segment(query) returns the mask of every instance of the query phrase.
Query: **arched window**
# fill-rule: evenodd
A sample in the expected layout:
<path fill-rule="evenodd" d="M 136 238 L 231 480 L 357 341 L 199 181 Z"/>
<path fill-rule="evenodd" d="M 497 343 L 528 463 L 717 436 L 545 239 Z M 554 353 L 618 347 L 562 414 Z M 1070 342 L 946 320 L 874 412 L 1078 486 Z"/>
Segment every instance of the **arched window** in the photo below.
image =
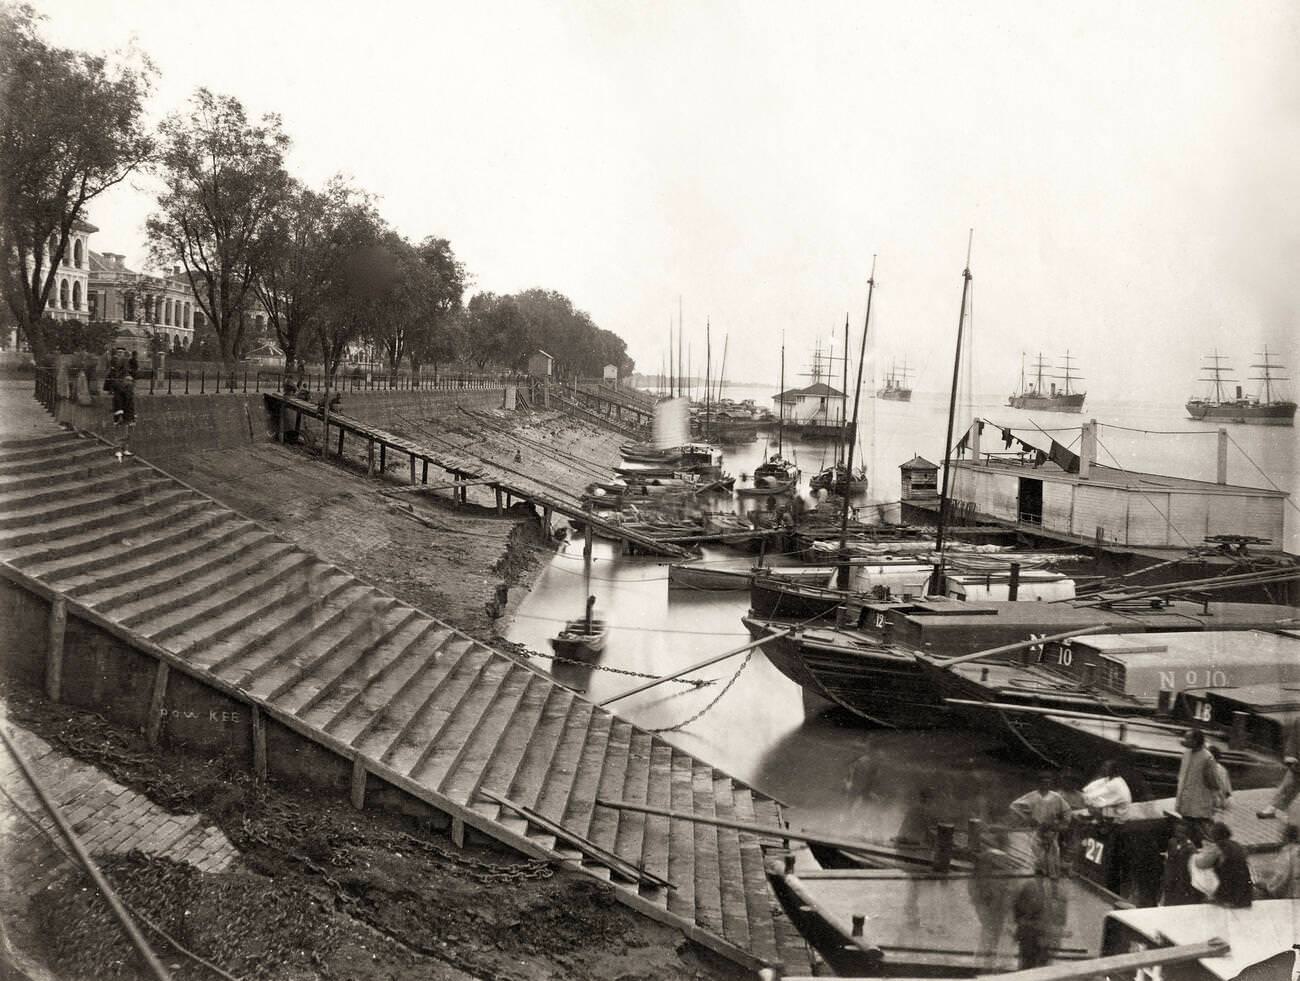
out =
<path fill-rule="evenodd" d="M 60 282 L 59 297 L 59 306 L 66 309 L 69 305 L 70 297 L 69 284 L 68 280 L 64 279 Z"/>
<path fill-rule="evenodd" d="M 134 293 L 128 292 L 123 296 L 123 311 L 124 309 L 123 319 L 127 321 L 136 321 L 136 305 Z"/>
<path fill-rule="evenodd" d="M 192 310 L 191 303 L 187 302 L 184 305 L 184 317 L 182 326 L 189 328 L 192 328 L 193 324 L 192 317 Z"/>
<path fill-rule="evenodd" d="M 164 303 L 163 323 L 166 325 L 171 325 L 172 321 L 172 310 L 173 302 L 169 297 Z"/>
<path fill-rule="evenodd" d="M 79 311 L 83 308 L 81 302 L 82 296 L 81 283 L 77 281 L 73 283 L 72 294 L 72 299 L 73 309 Z"/>
<path fill-rule="evenodd" d="M 75 241 L 74 252 L 74 266 L 79 269 L 83 267 L 84 257 L 83 241 L 79 238 Z"/>

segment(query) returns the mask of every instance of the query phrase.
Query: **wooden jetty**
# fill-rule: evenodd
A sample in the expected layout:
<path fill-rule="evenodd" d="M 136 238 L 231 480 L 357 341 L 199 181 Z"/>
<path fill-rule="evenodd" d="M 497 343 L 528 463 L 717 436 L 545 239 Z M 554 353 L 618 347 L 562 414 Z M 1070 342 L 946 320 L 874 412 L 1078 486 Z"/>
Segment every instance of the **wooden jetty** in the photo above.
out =
<path fill-rule="evenodd" d="M 327 421 L 318 405 L 275 393 L 267 393 L 266 398 L 272 408 L 282 405 L 302 417 L 322 421 L 327 426 L 323 442 L 326 450 L 342 455 L 346 437 L 363 440 L 368 449 L 369 472 L 385 470 L 390 453 L 405 455 L 409 461 L 409 484 L 428 485 L 430 467 L 441 469 L 453 477 L 452 498 L 465 504 L 469 486 L 485 486 L 493 489 L 499 514 L 514 499 L 525 501 L 541 509 L 544 524 L 548 529 L 553 515 L 559 514 L 586 524 L 594 532 L 651 554 L 683 558 L 688 552 L 677 546 L 603 519 L 586 510 L 577 501 L 569 501 L 527 485 L 525 480 L 488 462 L 426 447 L 414 441 L 341 413 L 330 411 Z"/>
<path fill-rule="evenodd" d="M 255 774 L 349 796 L 354 807 L 394 807 L 422 816 L 460 842 L 475 833 L 611 884 L 612 896 L 751 970 L 773 967 L 805 974 L 811 967 L 802 940 L 775 907 L 766 884 L 761 838 L 752 834 L 594 806 L 598 795 L 758 822 L 780 835 L 782 805 L 559 684 L 528 659 L 499 652 L 304 550 L 138 457 L 118 462 L 104 441 L 58 430 L 51 421 L 48 434 L 0 442 L 0 615 L 9 627 L 0 637 L 6 670 L 44 688 L 51 699 L 93 708 L 123 725 L 140 728 L 152 744 L 242 759 Z M 330 424 L 421 459 L 441 466 L 440 457 L 343 417 Z M 466 462 L 446 460 L 456 472 L 478 479 Z"/>

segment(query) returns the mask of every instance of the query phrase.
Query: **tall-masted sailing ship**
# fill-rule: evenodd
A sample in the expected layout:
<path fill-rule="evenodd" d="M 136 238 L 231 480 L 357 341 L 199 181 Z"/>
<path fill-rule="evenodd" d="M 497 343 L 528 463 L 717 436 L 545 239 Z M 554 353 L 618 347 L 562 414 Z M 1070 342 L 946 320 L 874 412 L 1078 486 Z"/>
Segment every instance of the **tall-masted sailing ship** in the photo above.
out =
<path fill-rule="evenodd" d="M 1261 382 L 1262 393 L 1257 396 L 1244 394 L 1241 385 L 1235 385 L 1235 394 L 1230 393 L 1225 397 L 1224 389 L 1233 385 L 1236 380 L 1225 376 L 1232 370 L 1223 364 L 1229 359 L 1216 353 L 1204 357 L 1212 363 L 1202 367 L 1203 376 L 1201 380 L 1210 384 L 1211 392 L 1210 397 L 1189 399 L 1185 407 L 1190 417 L 1197 420 L 1265 425 L 1293 426 L 1297 405 L 1295 401 L 1274 397 L 1273 384 L 1290 379 L 1274 373 L 1287 367 L 1273 359 L 1265 345 L 1260 362 L 1249 366 L 1261 371 L 1261 375 L 1250 376 L 1250 380 Z"/>
<path fill-rule="evenodd" d="M 1008 405 L 1017 409 L 1069 412 L 1081 412 L 1087 392 L 1071 391 L 1071 382 L 1083 379 L 1072 371 L 1072 359 L 1067 350 L 1063 358 L 1063 374 L 1045 374 L 1043 369 L 1051 367 L 1039 352 L 1032 381 L 1026 377 L 1022 355 L 1020 390 L 1009 397 Z M 1055 382 L 1050 381 L 1045 385 L 1044 378 L 1062 380 L 1062 384 L 1059 389 Z"/>
<path fill-rule="evenodd" d="M 905 402 L 911 402 L 912 390 L 908 383 L 909 370 L 905 359 L 900 370 L 893 361 L 885 380 L 885 385 L 877 391 L 877 397 L 881 399 Z"/>

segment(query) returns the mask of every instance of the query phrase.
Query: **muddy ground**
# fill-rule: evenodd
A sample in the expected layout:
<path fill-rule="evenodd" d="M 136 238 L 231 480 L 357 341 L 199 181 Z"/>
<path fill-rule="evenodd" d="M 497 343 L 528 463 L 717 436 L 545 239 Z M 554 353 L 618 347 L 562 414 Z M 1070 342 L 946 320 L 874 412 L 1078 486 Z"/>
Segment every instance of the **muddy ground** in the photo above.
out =
<path fill-rule="evenodd" d="M 243 851 L 245 870 L 214 875 L 139 854 L 112 861 L 105 870 L 127 901 L 194 952 L 238 978 L 460 981 L 464 978 L 537 979 L 737 979 L 749 974 L 665 927 L 618 905 L 609 888 L 580 875 L 524 860 L 507 849 L 472 845 L 458 851 L 445 836 L 399 817 L 352 810 L 345 802 L 255 783 L 244 770 L 226 761 L 156 755 L 139 734 L 115 727 L 97 715 L 49 703 L 37 692 L 9 684 L 4 694 L 12 718 L 174 811 L 203 814 Z M 167 470 L 346 570 L 484 640 L 493 640 L 501 582 L 519 594 L 551 550 L 529 508 L 521 503 L 498 517 L 491 494 L 472 491 L 470 506 L 455 506 L 446 492 L 406 493 L 406 461 L 390 461 L 390 474 L 366 478 L 364 449 L 322 462 L 311 439 L 305 445 L 204 453 L 167 461 Z M 552 413 L 457 415 L 437 422 L 410 420 L 405 434 L 422 442 L 437 439 L 530 475 L 550 492 L 575 494 L 615 463 L 620 438 Z M 141 966 L 84 877 L 69 876 L 34 899 L 31 914 L 47 926 L 45 956 L 62 979 L 140 977 Z M 220 976 L 158 943 L 156 947 L 179 979 L 208 979 Z"/>

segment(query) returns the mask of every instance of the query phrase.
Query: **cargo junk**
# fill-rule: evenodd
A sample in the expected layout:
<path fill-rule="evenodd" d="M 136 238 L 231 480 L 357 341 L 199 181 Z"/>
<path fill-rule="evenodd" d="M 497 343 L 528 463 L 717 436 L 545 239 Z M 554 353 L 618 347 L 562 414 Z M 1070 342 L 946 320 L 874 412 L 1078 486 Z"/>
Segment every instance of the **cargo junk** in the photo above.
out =
<path fill-rule="evenodd" d="M 1042 354 L 1038 354 L 1032 382 L 1027 380 L 1022 356 L 1021 378 L 1019 392 L 1011 395 L 1007 404 L 1014 408 L 1029 410 L 1041 410 L 1065 412 L 1081 412 L 1087 392 L 1071 392 L 1071 381 L 1082 380 L 1080 375 L 1072 373 L 1071 366 L 1072 359 L 1067 350 L 1062 360 L 1063 375 L 1044 374 L 1044 370 L 1053 367 L 1044 361 Z M 1044 378 L 1057 378 L 1063 382 L 1059 390 L 1055 382 L 1049 382 L 1044 387 Z"/>
<path fill-rule="evenodd" d="M 1249 366 L 1262 372 L 1257 376 L 1250 376 L 1250 380 L 1262 382 L 1262 397 L 1244 394 L 1241 385 L 1235 385 L 1235 395 L 1225 396 L 1224 387 L 1235 383 L 1235 379 L 1226 376 L 1232 370 L 1223 364 L 1229 359 L 1216 353 L 1204 357 L 1212 363 L 1201 368 L 1205 376 L 1200 381 L 1208 382 L 1212 390 L 1211 397 L 1189 399 L 1185 407 L 1190 418 L 1201 421 L 1226 422 L 1261 425 L 1292 426 L 1297 406 L 1295 401 L 1274 398 L 1273 384 L 1290 379 L 1273 373 L 1279 370 L 1285 370 L 1286 366 L 1274 361 L 1265 346 L 1260 362 Z"/>

